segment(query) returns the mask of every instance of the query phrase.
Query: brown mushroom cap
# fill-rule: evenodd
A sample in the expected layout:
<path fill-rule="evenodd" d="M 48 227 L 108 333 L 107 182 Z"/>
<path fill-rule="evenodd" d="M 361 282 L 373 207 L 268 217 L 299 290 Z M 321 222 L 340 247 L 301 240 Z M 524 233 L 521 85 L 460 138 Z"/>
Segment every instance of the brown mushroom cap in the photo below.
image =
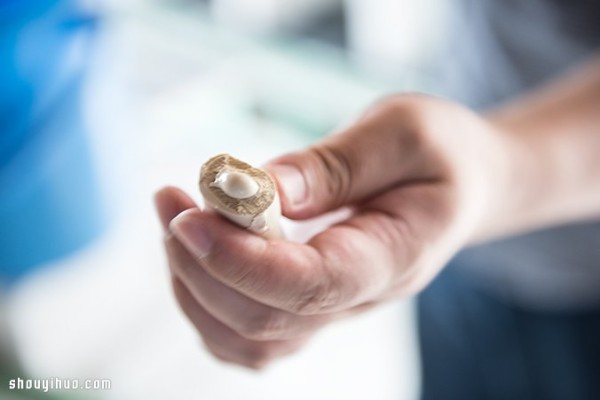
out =
<path fill-rule="evenodd" d="M 201 193 L 210 204 L 217 209 L 235 213 L 241 215 L 255 216 L 265 212 L 274 201 L 276 192 L 276 186 L 274 181 L 269 174 L 262 170 L 254 167 L 227 154 L 220 154 L 213 157 L 203 164 L 201 168 L 199 185 Z M 220 188 L 214 185 L 216 177 L 222 171 L 238 172 L 246 174 L 254 179 L 260 187 L 257 194 L 248 198 L 238 199 L 230 197 Z"/>

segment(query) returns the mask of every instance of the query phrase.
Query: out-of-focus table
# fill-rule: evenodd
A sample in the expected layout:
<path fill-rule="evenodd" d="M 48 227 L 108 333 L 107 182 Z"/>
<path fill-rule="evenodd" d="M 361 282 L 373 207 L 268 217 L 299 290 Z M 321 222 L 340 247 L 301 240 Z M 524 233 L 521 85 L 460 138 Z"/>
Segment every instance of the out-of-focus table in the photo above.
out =
<path fill-rule="evenodd" d="M 285 151 L 300 148 L 353 115 L 381 93 L 380 89 L 353 76 L 338 59 L 319 46 L 286 48 L 280 44 L 260 44 L 210 25 L 203 18 L 183 17 L 179 12 L 138 5 L 119 9 L 105 21 L 107 33 L 102 41 L 97 72 L 90 86 L 90 117 L 94 132 L 93 138 L 114 220 L 111 230 L 100 240 L 75 255 L 38 272 L 13 289 L 8 300 L 9 321 L 16 340 L 16 350 L 28 372 L 35 377 L 88 378 L 109 378 L 113 389 L 106 392 L 75 392 L 82 398 L 115 399 L 247 399 L 266 400 L 373 399 L 414 399 L 418 391 L 418 359 L 411 304 L 407 302 L 392 303 L 359 317 L 332 325 L 316 336 L 304 350 L 259 374 L 218 362 L 203 349 L 196 334 L 176 306 L 170 290 L 159 226 L 152 208 L 152 193 L 164 184 L 175 184 L 196 196 L 196 179 L 200 163 L 217 152 L 228 152 L 258 164 Z"/>

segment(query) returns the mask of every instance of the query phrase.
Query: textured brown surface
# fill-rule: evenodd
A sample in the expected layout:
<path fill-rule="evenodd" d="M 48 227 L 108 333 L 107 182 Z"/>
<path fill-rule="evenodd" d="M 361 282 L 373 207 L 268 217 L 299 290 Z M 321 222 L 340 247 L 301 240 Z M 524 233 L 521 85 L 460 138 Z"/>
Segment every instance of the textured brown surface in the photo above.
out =
<path fill-rule="evenodd" d="M 216 208 L 226 210 L 241 215 L 257 215 L 263 213 L 272 203 L 275 197 L 276 189 L 274 181 L 266 172 L 241 161 L 227 154 L 220 154 L 208 160 L 201 168 L 199 185 L 201 192 L 205 198 L 212 203 Z M 216 175 L 222 171 L 241 172 L 253 177 L 260 187 L 256 195 L 248 198 L 240 199 L 231 198 L 226 194 L 220 188 L 213 185 Z"/>

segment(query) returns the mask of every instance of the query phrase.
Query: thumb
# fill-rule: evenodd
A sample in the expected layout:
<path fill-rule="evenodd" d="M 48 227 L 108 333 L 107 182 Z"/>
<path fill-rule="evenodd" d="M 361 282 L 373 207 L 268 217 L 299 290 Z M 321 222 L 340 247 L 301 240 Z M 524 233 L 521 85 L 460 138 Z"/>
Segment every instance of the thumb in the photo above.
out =
<path fill-rule="evenodd" d="M 282 202 L 283 214 L 290 218 L 298 219 L 310 218 L 340 207 L 368 199 L 395 185 L 414 174 L 408 164 L 413 164 L 417 144 L 401 132 L 390 128 L 389 121 L 382 121 L 378 118 L 371 118 L 359 122 L 352 127 L 305 150 L 286 155 L 271 162 L 265 167 L 277 181 Z"/>

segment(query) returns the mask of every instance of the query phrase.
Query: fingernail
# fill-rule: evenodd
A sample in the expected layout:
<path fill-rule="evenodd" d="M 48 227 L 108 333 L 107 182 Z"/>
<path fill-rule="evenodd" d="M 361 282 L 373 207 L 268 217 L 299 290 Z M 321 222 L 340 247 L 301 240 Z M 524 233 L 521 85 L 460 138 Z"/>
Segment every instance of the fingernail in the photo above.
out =
<path fill-rule="evenodd" d="M 288 202 L 292 205 L 297 205 L 302 203 L 306 200 L 307 194 L 307 190 L 305 178 L 301 172 L 297 167 L 290 165 L 274 165 L 269 168 L 270 172 L 274 175 L 277 180 L 281 190 Z"/>
<path fill-rule="evenodd" d="M 207 229 L 197 217 L 188 215 L 187 211 L 174 218 L 169 225 L 169 228 L 175 236 L 183 245 L 187 249 L 198 258 L 204 258 L 210 254 L 213 244 L 213 240 Z"/>

